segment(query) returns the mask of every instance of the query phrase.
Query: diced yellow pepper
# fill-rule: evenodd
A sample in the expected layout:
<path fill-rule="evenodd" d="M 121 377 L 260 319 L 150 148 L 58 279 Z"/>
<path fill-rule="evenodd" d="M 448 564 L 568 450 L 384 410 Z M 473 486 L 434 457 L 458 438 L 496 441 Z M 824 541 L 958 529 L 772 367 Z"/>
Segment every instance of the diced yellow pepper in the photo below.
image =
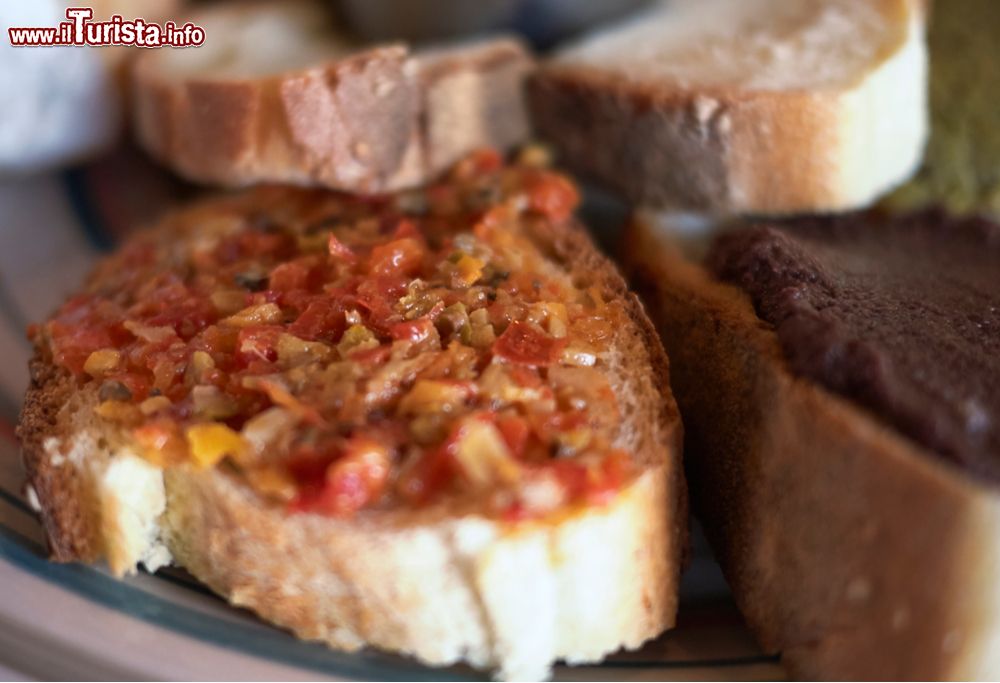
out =
<path fill-rule="evenodd" d="M 88 357 L 84 365 L 84 371 L 88 374 L 94 377 L 99 377 L 113 371 L 118 368 L 121 360 L 121 356 L 120 352 L 114 349 L 106 348 L 92 352 Z"/>
<path fill-rule="evenodd" d="M 342 357 L 347 357 L 354 353 L 369 350 L 376 348 L 380 345 L 378 340 L 375 336 L 365 325 L 353 324 L 345 332 L 337 346 L 338 351 Z"/>
<path fill-rule="evenodd" d="M 463 254 L 456 263 L 456 274 L 459 281 L 466 286 L 470 286 L 482 277 L 483 272 L 484 262 L 477 258 Z"/>
<path fill-rule="evenodd" d="M 186 434 L 192 458 L 199 467 L 212 467 L 228 455 L 237 456 L 242 452 L 246 445 L 241 435 L 222 423 L 205 423 L 187 427 Z"/>
<path fill-rule="evenodd" d="M 494 425 L 469 418 L 465 424 L 459 441 L 454 451 L 454 455 L 467 480 L 476 487 L 483 488 L 501 483 L 508 484 L 516 482 L 521 475 L 521 468 L 511 455 L 502 436 Z"/>
<path fill-rule="evenodd" d="M 98 404 L 95 408 L 95 413 L 103 419 L 115 422 L 124 423 L 134 422 L 141 418 L 141 414 L 138 408 L 132 403 L 114 400 L 107 400 Z"/>
<path fill-rule="evenodd" d="M 247 307 L 226 318 L 221 321 L 221 324 L 236 327 L 245 327 L 253 325 L 274 324 L 281 322 L 283 314 L 279 306 L 274 303 L 264 303 Z"/>

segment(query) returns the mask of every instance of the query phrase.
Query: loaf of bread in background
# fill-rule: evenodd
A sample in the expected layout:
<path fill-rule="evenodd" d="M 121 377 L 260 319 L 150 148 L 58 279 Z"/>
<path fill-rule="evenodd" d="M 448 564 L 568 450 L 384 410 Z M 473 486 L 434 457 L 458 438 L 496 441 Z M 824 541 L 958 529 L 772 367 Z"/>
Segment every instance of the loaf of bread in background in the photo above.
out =
<path fill-rule="evenodd" d="M 785 213 L 841 210 L 868 204 L 912 174 L 920 160 L 927 129 L 925 7 L 921 0 L 825 0 L 821 2 L 787 2 L 783 0 L 675 0 L 663 3 L 616 26 L 597 31 L 558 51 L 530 82 L 530 103 L 538 134 L 556 145 L 566 163 L 643 206 L 727 213 Z"/>
<path fill-rule="evenodd" d="M 671 360 L 671 382 L 684 420 L 686 469 L 695 513 L 700 519 L 747 623 L 766 651 L 779 651 L 793 678 L 805 680 L 994 680 L 1000 673 L 1000 596 L 996 579 L 1000 566 L 1000 495 L 994 486 L 975 480 L 849 400 L 791 372 L 774 328 L 757 316 L 749 296 L 737 287 L 716 280 L 694 255 L 705 243 L 691 234 L 692 224 L 647 214 L 638 216 L 629 228 L 625 250 L 626 269 L 656 324 Z"/>
<path fill-rule="evenodd" d="M 403 44 L 360 45 L 335 23 L 326 6 L 307 0 L 292 2 L 223 3 L 193 14 L 190 20 L 204 27 L 208 38 L 198 50 L 150 52 L 139 59 L 133 74 L 136 134 L 142 146 L 182 176 L 200 182 L 229 186 L 269 182 L 324 186 L 358 193 L 378 193 L 420 184 L 440 173 L 466 153 L 484 146 L 506 149 L 525 140 L 529 129 L 521 90 L 532 59 L 517 39 L 493 38 L 412 52 Z"/>

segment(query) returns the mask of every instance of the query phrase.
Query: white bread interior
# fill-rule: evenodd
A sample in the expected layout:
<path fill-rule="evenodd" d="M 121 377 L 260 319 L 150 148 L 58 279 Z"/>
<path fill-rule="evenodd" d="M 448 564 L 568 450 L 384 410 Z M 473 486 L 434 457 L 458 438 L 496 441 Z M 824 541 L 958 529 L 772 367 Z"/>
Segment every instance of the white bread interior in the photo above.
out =
<path fill-rule="evenodd" d="M 532 82 L 532 106 L 539 132 L 558 145 L 569 163 L 602 180 L 643 206 L 724 213 L 780 213 L 842 210 L 866 205 L 912 175 L 919 163 L 927 134 L 927 62 L 924 5 L 917 0 L 676 0 L 660 3 L 635 18 L 585 37 L 559 51 Z"/>

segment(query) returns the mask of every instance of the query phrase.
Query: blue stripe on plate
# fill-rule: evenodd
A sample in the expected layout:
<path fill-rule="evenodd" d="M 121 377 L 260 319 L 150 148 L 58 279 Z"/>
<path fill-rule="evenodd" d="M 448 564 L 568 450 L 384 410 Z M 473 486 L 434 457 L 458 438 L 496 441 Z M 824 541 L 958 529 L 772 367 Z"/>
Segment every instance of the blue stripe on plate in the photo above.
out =
<path fill-rule="evenodd" d="M 14 494 L 0 487 L 0 499 L 22 512 L 29 514 L 34 514 L 27 503 Z"/>
<path fill-rule="evenodd" d="M 92 201 L 85 185 L 83 167 L 68 169 L 61 174 L 63 185 L 72 210 L 88 241 L 96 249 L 102 251 L 110 251 L 115 245 L 115 240 L 106 230 L 95 205 Z"/>

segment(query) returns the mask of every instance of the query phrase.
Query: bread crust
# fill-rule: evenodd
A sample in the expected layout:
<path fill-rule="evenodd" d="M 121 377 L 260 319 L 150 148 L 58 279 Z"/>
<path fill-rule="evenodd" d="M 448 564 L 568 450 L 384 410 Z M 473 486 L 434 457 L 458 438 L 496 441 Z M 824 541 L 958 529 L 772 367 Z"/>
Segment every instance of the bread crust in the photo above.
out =
<path fill-rule="evenodd" d="M 54 462 L 46 444 L 51 439 L 69 436 L 67 426 L 61 419 L 61 407 L 66 405 L 75 388 L 70 376 L 37 355 L 30 362 L 31 383 L 25 397 L 16 432 L 22 449 L 22 458 L 28 485 L 33 489 L 40 504 L 39 512 L 46 534 L 52 559 L 61 562 L 96 562 L 102 554 L 98 521 L 95 517 L 82 471 L 74 467 L 64 467 L 57 458 Z"/>
<path fill-rule="evenodd" d="M 533 62 L 522 43 L 510 38 L 497 38 L 448 49 L 429 50 L 412 54 L 402 45 L 371 46 L 348 56 L 331 58 L 300 69 L 269 76 L 237 78 L 187 77 L 170 73 L 169 54 L 149 53 L 138 58 L 133 73 L 133 122 L 138 141 L 152 155 L 186 178 L 200 182 L 228 186 L 244 186 L 261 182 L 277 182 L 324 187 L 367 194 L 382 193 L 427 182 L 469 152 L 484 146 L 506 149 L 526 138 L 528 129 L 521 85 Z M 218 13 L 239 12 L 241 8 L 221 7 Z"/>
<path fill-rule="evenodd" d="M 918 164 L 926 135 L 926 59 L 923 32 L 924 11 L 912 0 L 890 2 L 908 23 L 907 42 L 883 63 L 877 63 L 861 82 L 839 88 L 776 90 L 674 83 L 647 76 L 624 77 L 612 69 L 573 62 L 571 57 L 559 58 L 542 65 L 529 81 L 529 106 L 538 135 L 556 144 L 568 165 L 601 182 L 639 206 L 697 211 L 776 214 L 810 211 L 834 211 L 865 205 L 912 174 Z M 891 132 L 902 141 L 891 149 L 882 149 L 878 143 L 892 137 L 882 130 L 878 117 L 891 115 L 898 126 Z"/>
<path fill-rule="evenodd" d="M 794 678 L 833 680 L 990 679 L 998 673 L 995 653 L 998 496 L 846 401 L 788 372 L 774 331 L 756 316 L 748 298 L 736 288 L 714 281 L 704 269 L 688 261 L 639 220 L 630 229 L 626 245 L 628 267 L 649 306 L 673 362 L 672 383 L 685 422 L 687 469 L 694 504 L 747 622 L 766 649 L 779 652 Z"/>
<path fill-rule="evenodd" d="M 181 467 L 165 471 L 166 511 L 160 520 L 162 540 L 177 561 L 227 599 L 300 636 L 349 650 L 369 645 L 414 655 L 428 664 L 444 665 L 462 661 L 496 670 L 506 678 L 543 678 L 554 661 L 592 662 L 621 647 L 635 648 L 674 624 L 680 569 L 687 538 L 687 500 L 680 460 L 681 426 L 669 388 L 668 361 L 643 309 L 608 259 L 600 255 L 579 226 L 567 224 L 534 232 L 540 248 L 578 277 L 624 305 L 628 317 L 614 344 L 623 416 L 622 440 L 636 455 L 641 474 L 607 505 L 570 508 L 545 519 L 522 523 L 503 522 L 443 504 L 419 510 L 367 511 L 350 520 L 287 513 L 265 503 L 225 469 L 198 470 Z M 30 485 L 35 488 L 56 561 L 95 560 L 95 551 L 83 541 L 101 537 L 93 514 L 74 524 L 73 506 L 83 506 L 82 487 L 50 486 L 49 480 L 73 480 L 74 460 L 52 457 L 74 449 L 73 411 L 62 407 L 75 388 L 69 376 L 37 357 L 38 380 L 30 387 L 20 427 Z"/>

